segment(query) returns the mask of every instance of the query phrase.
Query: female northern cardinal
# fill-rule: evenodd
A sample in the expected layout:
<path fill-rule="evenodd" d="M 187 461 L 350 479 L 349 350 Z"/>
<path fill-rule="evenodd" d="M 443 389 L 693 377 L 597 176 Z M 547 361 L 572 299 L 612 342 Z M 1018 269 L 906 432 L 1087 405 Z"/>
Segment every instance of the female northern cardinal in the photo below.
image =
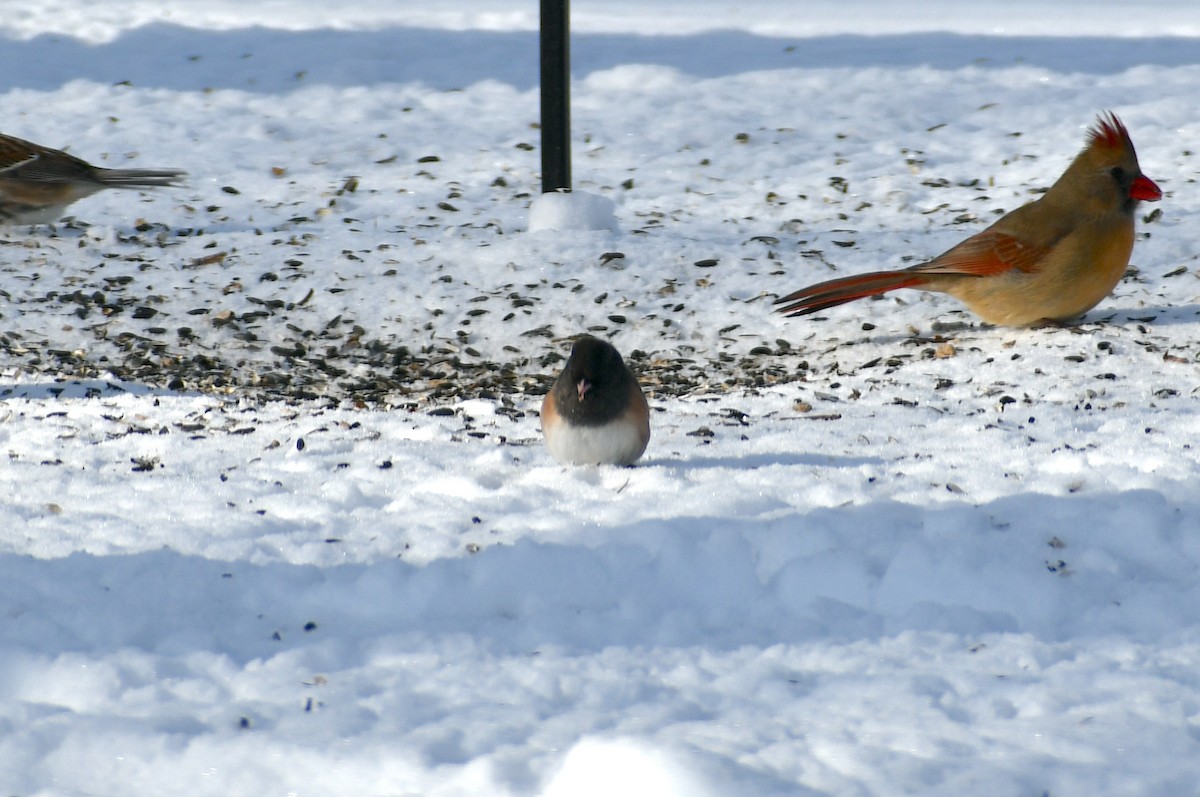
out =
<path fill-rule="evenodd" d="M 187 172 L 174 169 L 109 169 L 94 166 L 72 155 L 11 136 L 0 134 L 0 223 L 23 224 L 51 223 L 59 219 L 69 204 L 106 188 L 148 188 L 178 185 Z"/>
<path fill-rule="evenodd" d="M 1158 201 L 1163 194 L 1157 185 L 1141 173 L 1133 144 L 1123 123 L 1111 112 L 1101 115 L 1090 132 L 1087 146 L 1042 197 L 1005 215 L 993 225 L 928 262 L 902 270 L 883 271 L 822 282 L 778 299 L 779 311 L 790 316 L 809 314 L 863 297 L 909 287 L 948 293 L 960 300 L 985 321 L 1000 325 L 1019 326 L 1067 320 L 1085 313 L 1110 293 L 1127 269 L 1134 241 L 1135 210 L 1139 201 Z"/>

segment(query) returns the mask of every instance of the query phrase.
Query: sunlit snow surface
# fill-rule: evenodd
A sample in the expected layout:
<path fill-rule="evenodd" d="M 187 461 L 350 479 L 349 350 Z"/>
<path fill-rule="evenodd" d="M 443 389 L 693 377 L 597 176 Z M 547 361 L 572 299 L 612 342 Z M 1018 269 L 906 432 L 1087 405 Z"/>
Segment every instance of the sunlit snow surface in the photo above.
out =
<path fill-rule="evenodd" d="M 1164 2 L 1128 21 L 1126 3 L 934 4 L 899 23 L 883 2 L 785 4 L 576 2 L 574 113 L 575 188 L 614 203 L 617 231 L 527 230 L 540 183 L 535 3 L 88 3 L 60 0 L 9 13 L 0 23 L 5 131 L 108 165 L 187 168 L 189 186 L 150 194 L 106 192 L 72 206 L 73 223 L 0 233 L 0 720 L 0 785 L 8 795 L 765 795 L 1184 795 L 1200 784 L 1200 288 L 1195 241 L 1200 13 Z M 907 292 L 797 320 L 771 315 L 773 296 L 831 276 L 918 262 L 943 250 L 1049 186 L 1082 145 L 1087 127 L 1104 108 L 1121 115 L 1165 200 L 1142 208 L 1132 273 L 1075 329 L 1011 330 L 982 326 L 949 297 Z M 639 467 L 562 469 L 542 448 L 535 411 L 574 334 L 610 337 L 644 379 L 652 406 L 653 441 Z"/>

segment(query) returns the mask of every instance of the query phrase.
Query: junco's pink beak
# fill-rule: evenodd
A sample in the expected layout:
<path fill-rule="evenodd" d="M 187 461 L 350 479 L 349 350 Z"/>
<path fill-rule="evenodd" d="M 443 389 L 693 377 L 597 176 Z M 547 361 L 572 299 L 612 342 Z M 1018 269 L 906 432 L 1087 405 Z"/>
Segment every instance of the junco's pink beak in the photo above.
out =
<path fill-rule="evenodd" d="M 578 396 L 580 401 L 583 401 L 588 390 L 592 387 L 592 383 L 588 382 L 585 378 L 581 378 L 577 384 Z"/>

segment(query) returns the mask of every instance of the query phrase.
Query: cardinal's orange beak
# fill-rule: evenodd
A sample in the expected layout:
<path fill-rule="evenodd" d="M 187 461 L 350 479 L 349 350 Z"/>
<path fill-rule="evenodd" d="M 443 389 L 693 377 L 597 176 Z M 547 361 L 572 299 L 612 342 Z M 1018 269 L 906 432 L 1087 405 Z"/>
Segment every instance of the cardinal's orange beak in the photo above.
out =
<path fill-rule="evenodd" d="M 1159 201 L 1162 197 L 1162 191 L 1153 181 L 1143 175 L 1139 175 L 1133 182 L 1130 188 L 1129 196 L 1132 199 L 1144 201 Z"/>

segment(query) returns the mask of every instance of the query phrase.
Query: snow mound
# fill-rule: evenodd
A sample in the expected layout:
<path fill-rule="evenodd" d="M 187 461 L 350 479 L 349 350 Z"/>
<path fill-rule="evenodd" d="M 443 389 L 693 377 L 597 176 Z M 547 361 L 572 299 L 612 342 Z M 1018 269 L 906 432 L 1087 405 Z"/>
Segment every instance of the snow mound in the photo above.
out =
<path fill-rule="evenodd" d="M 543 797 L 715 797 L 715 792 L 699 778 L 682 758 L 648 744 L 629 739 L 611 739 L 584 738 L 571 748 L 559 770 L 543 793 Z"/>
<path fill-rule="evenodd" d="M 529 211 L 529 232 L 549 231 L 618 231 L 614 202 L 607 197 L 580 191 L 557 191 L 543 194 L 532 202 Z"/>

